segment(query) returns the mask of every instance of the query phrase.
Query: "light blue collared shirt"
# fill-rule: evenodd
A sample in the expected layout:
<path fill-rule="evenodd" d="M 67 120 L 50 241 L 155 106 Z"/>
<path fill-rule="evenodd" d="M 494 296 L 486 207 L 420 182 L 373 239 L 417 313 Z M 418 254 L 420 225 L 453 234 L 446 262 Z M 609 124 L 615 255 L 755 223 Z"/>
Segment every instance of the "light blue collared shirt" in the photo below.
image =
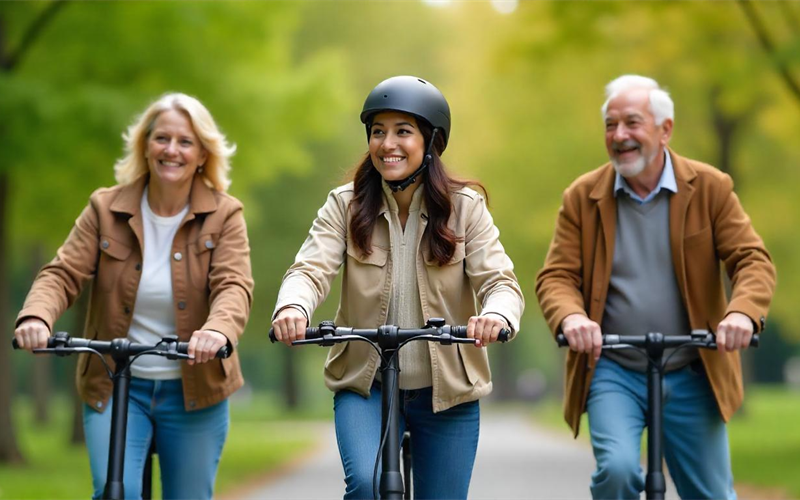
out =
<path fill-rule="evenodd" d="M 652 200 L 663 188 L 677 194 L 678 190 L 672 162 L 670 156 L 665 149 L 665 164 L 659 182 L 655 188 L 643 199 L 633 191 L 623 177 L 618 173 L 616 173 L 614 188 L 614 195 L 616 198 L 621 190 L 629 195 L 631 199 L 641 204 L 645 204 Z"/>

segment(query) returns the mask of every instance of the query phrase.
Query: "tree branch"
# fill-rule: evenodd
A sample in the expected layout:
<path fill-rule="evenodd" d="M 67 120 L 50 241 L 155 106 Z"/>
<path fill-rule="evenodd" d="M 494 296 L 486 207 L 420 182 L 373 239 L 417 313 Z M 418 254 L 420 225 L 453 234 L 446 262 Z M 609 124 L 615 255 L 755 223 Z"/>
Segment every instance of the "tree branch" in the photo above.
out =
<path fill-rule="evenodd" d="M 787 2 L 776 2 L 780 7 L 782 11 L 783 16 L 789 26 L 793 31 L 796 36 L 800 36 L 800 19 L 797 12 L 793 10 L 794 5 L 790 2 L 786 1 Z"/>
<path fill-rule="evenodd" d="M 789 69 L 783 61 L 776 57 L 776 50 L 774 42 L 771 39 L 764 24 L 759 16 L 750 0 L 738 0 L 740 5 L 757 36 L 762 46 L 769 56 L 775 61 L 777 68 L 785 83 L 796 98 L 800 102 L 800 85 L 794 78 Z"/>
<path fill-rule="evenodd" d="M 67 0 L 54 0 L 43 10 L 28 28 L 24 34 L 17 50 L 7 56 L 4 54 L 0 53 L 0 66 L 4 71 L 8 72 L 14 69 L 19 63 L 22 58 L 41 33 L 48 23 L 67 2 Z"/>

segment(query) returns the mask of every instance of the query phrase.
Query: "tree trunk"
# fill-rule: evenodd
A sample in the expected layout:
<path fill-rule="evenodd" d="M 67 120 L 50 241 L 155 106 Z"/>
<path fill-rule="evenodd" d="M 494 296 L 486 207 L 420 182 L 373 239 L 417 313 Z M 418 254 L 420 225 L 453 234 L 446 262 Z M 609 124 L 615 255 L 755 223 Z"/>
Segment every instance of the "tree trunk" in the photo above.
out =
<path fill-rule="evenodd" d="M 76 385 L 74 379 L 70 384 L 70 393 L 73 404 L 73 415 L 70 439 L 70 444 L 81 444 L 85 442 L 85 438 L 83 424 L 83 402 L 78 394 Z M 90 291 L 90 287 L 85 287 L 82 293 L 73 305 L 73 316 L 72 333 L 76 336 L 84 336 L 85 327 Z M 77 368 L 77 356 L 72 355 L 72 360 L 73 370 L 70 372 L 74 374 Z"/>
<path fill-rule="evenodd" d="M 21 463 L 25 460 L 17 444 L 11 409 L 13 396 L 13 372 L 10 356 L 11 344 L 7 335 L 0 339 L 0 463 Z M 9 286 L 7 270 L 7 218 L 6 213 L 9 176 L 7 171 L 0 170 L 0 325 L 13 325 L 9 313 Z"/>
<path fill-rule="evenodd" d="M 7 336 L 0 339 L 0 463 L 25 462 L 17 445 L 11 411 L 11 404 L 13 388 L 13 372 L 10 361 L 10 343 Z M 4 18 L 0 13 L 0 73 L 5 76 L 11 74 L 39 37 L 42 31 L 64 5 L 66 1 L 53 1 L 46 6 L 27 28 L 14 52 L 9 52 Z M 0 325 L 11 325 L 9 314 L 9 292 L 10 286 L 7 273 L 7 224 L 8 190 L 10 179 L 10 166 L 0 163 Z M 0 137 L 4 134 L 0 125 Z"/>
<path fill-rule="evenodd" d="M 42 426 L 46 425 L 49 421 L 49 405 L 51 390 L 52 357 L 47 355 L 35 356 L 32 367 L 32 393 L 34 408 L 34 420 L 37 425 Z M 44 262 L 43 249 L 41 244 L 35 244 L 31 252 L 30 267 L 30 281 L 32 282 Z"/>
<path fill-rule="evenodd" d="M 492 364 L 493 393 L 493 397 L 499 401 L 509 401 L 514 399 L 516 395 L 516 385 L 514 369 L 514 359 L 512 351 L 504 346 L 494 350 L 493 354 L 494 358 Z"/>
<path fill-rule="evenodd" d="M 285 404 L 288 409 L 296 409 L 299 404 L 299 392 L 297 380 L 297 349 L 281 349 L 284 353 L 284 378 L 283 391 Z"/>

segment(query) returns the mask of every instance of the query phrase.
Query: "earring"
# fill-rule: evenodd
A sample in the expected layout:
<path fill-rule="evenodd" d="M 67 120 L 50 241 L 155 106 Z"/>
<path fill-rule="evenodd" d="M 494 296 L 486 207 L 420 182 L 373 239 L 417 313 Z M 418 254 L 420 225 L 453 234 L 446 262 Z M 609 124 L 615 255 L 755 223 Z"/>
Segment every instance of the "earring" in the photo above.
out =
<path fill-rule="evenodd" d="M 205 166 L 201 165 L 200 165 L 197 170 L 197 173 L 202 173 L 204 169 L 202 168 Z"/>

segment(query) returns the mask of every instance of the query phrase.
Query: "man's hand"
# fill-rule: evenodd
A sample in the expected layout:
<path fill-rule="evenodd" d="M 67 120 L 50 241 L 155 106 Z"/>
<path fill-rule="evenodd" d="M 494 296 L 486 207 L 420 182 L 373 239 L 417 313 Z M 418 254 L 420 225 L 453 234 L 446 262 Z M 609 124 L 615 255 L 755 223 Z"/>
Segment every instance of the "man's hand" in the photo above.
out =
<path fill-rule="evenodd" d="M 595 362 L 599 359 L 602 349 L 602 337 L 600 325 L 582 314 L 569 314 L 562 322 L 561 329 L 569 343 L 570 348 L 574 351 L 578 352 L 591 353 Z"/>
<path fill-rule="evenodd" d="M 754 332 L 754 326 L 752 320 L 746 315 L 736 312 L 731 312 L 718 324 L 716 335 L 716 339 L 718 351 L 726 351 L 730 352 L 741 349 L 748 349 Z"/>

